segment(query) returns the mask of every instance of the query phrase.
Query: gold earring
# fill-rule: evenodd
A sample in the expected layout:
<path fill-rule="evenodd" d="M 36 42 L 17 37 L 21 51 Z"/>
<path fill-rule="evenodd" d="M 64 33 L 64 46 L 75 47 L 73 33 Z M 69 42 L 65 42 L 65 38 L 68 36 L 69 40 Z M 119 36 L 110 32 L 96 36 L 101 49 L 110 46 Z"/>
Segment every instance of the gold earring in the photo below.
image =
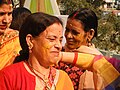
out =
<path fill-rule="evenodd" d="M 28 44 L 28 48 L 31 49 L 31 44 Z"/>
<path fill-rule="evenodd" d="M 32 50 L 32 45 L 30 44 L 28 44 L 29 52 L 30 54 L 32 51 L 31 48 Z"/>
<path fill-rule="evenodd" d="M 88 46 L 89 48 L 92 44 L 90 39 L 87 39 Z"/>

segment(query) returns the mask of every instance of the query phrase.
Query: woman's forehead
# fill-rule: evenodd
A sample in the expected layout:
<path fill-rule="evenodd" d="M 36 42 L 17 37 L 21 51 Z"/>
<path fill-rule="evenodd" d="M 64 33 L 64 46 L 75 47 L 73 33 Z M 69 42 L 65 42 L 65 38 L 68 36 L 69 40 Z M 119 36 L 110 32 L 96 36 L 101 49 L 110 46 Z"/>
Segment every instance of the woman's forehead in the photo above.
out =
<path fill-rule="evenodd" d="M 51 26 L 47 27 L 45 31 L 40 34 L 42 34 L 46 36 L 46 35 L 49 36 L 49 35 L 52 36 L 50 35 L 58 36 L 62 35 L 63 28 L 61 24 L 52 24 L 54 25 L 49 25 Z"/>
<path fill-rule="evenodd" d="M 81 22 L 75 19 L 68 19 L 66 27 L 69 28 L 73 29 L 77 29 L 78 30 L 82 28 L 83 30 L 84 27 Z"/>

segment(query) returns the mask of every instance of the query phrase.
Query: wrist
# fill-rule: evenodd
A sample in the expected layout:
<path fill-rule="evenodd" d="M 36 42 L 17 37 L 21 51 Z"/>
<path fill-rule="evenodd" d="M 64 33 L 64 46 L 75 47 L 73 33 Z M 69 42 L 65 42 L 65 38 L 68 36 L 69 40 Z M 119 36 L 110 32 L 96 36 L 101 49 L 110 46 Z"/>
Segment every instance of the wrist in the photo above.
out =
<path fill-rule="evenodd" d="M 60 52 L 60 60 L 58 61 L 62 61 L 63 59 L 63 52 Z"/>
<path fill-rule="evenodd" d="M 74 52 L 74 56 L 73 65 L 77 65 L 76 64 L 78 57 L 78 52 Z"/>

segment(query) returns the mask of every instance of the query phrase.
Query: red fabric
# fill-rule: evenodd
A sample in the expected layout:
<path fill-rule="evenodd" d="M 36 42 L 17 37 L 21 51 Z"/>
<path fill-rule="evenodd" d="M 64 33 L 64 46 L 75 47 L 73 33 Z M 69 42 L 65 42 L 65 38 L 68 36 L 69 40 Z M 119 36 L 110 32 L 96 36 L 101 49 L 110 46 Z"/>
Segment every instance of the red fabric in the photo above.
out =
<path fill-rule="evenodd" d="M 35 90 L 35 77 L 31 75 L 31 74 L 27 72 L 23 65 L 23 62 L 19 62 L 21 63 L 17 63 L 7 67 L 0 71 L 0 90 Z"/>
<path fill-rule="evenodd" d="M 78 52 L 73 53 L 75 54 L 74 60 L 73 61 L 73 65 L 76 65 L 76 63 L 78 56 Z"/>

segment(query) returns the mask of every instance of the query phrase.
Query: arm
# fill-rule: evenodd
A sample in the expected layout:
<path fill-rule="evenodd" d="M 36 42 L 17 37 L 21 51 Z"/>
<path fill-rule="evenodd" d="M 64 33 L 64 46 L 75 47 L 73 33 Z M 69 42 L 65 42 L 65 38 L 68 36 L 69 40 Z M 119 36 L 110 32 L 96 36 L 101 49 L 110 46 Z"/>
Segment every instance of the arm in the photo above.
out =
<path fill-rule="evenodd" d="M 93 60 L 95 56 L 96 55 L 88 54 L 81 53 L 73 52 L 62 52 L 62 57 L 61 61 L 75 64 L 76 65 L 81 68 L 85 68 L 83 69 L 87 68 L 91 68 L 92 66 Z"/>
<path fill-rule="evenodd" d="M 11 90 L 9 81 L 6 76 L 5 76 L 3 72 L 0 72 L 0 90 Z"/>
<path fill-rule="evenodd" d="M 112 64 L 107 61 L 104 57 L 105 56 L 99 55 L 94 55 L 90 54 L 78 53 L 78 55 L 76 59 L 77 60 L 73 60 L 75 59 L 76 55 L 75 57 L 76 54 L 73 52 L 63 52 L 62 59 L 61 61 L 70 63 L 75 63 L 76 66 L 80 67 L 81 68 L 91 69 L 89 70 L 93 71 L 93 73 L 100 74 L 100 76 L 104 79 L 104 83 L 106 87 L 107 86 L 114 81 L 120 76 L 119 72 L 114 68 Z M 76 64 L 75 62 L 73 61 L 76 61 Z"/>

